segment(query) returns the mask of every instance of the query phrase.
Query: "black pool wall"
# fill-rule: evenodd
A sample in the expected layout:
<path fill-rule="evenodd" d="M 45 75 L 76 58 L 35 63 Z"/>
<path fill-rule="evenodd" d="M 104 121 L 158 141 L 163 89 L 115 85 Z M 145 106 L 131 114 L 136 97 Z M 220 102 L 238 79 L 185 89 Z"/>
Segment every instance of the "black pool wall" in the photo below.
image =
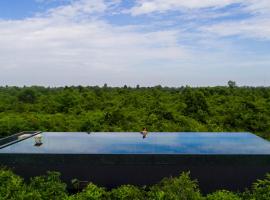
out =
<path fill-rule="evenodd" d="M 123 184 L 146 185 L 151 185 L 157 183 L 164 177 L 177 176 L 184 171 L 191 171 L 191 177 L 198 180 L 202 192 L 206 193 L 214 191 L 218 189 L 226 189 L 236 191 L 241 191 L 250 186 L 256 179 L 263 178 L 266 173 L 270 172 L 270 155 L 155 155 L 141 155 L 89 154 L 0 154 L 0 163 L 12 169 L 16 173 L 27 179 L 31 177 L 44 174 L 48 171 L 58 171 L 62 173 L 62 178 L 68 185 L 71 189 L 71 180 L 75 178 L 84 181 L 92 182 L 101 186 L 112 188 Z"/>

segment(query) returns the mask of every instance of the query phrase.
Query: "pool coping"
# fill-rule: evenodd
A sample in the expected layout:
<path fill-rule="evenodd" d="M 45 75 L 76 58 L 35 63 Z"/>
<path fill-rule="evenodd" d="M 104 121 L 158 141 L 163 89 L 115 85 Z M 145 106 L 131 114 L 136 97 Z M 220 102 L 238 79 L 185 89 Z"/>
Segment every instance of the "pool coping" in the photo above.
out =
<path fill-rule="evenodd" d="M 22 131 L 24 132 L 20 132 L 7 137 L 3 138 L 0 139 L 0 149 L 4 148 L 11 145 L 22 141 L 32 137 L 43 132 L 39 131 Z M 31 135 L 24 138 L 18 139 L 19 135 L 20 136 L 24 134 L 31 134 Z"/>

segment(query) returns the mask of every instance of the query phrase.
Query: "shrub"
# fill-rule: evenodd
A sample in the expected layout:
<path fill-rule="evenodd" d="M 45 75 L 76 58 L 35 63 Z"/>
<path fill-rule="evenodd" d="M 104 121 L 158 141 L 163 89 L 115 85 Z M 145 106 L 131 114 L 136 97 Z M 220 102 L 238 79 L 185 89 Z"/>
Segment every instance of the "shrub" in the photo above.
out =
<path fill-rule="evenodd" d="M 35 191 L 39 193 L 41 196 L 43 200 L 51 200 L 56 199 L 54 200 L 59 200 L 67 198 L 66 184 L 60 181 L 60 173 L 58 172 L 47 172 L 47 175 L 42 176 L 38 176 L 31 179 L 29 186 L 31 190 L 31 191 Z"/>
<path fill-rule="evenodd" d="M 148 197 L 149 199 L 158 200 L 194 200 L 202 199 L 202 197 L 198 188 L 197 181 L 191 180 L 189 174 L 184 172 L 178 177 L 176 178 L 165 178 L 159 183 L 151 187 L 149 192 L 148 193 Z"/>
<path fill-rule="evenodd" d="M 249 196 L 249 199 L 260 200 L 269 200 L 270 198 L 270 174 L 266 174 L 266 178 L 262 180 L 257 180 L 253 185 L 251 190 L 247 196 Z"/>
<path fill-rule="evenodd" d="M 0 168 L 0 199 L 3 200 L 29 200 L 27 199 L 36 200 L 41 200 L 41 198 L 40 194 L 34 191 L 31 191 L 24 183 L 22 178 L 16 175 L 10 170 L 2 168 L 1 170 Z"/>
<path fill-rule="evenodd" d="M 23 179 L 20 177 L 16 175 L 11 171 L 6 169 L 1 169 L 0 172 L 0 199 L 15 199 L 17 195 L 17 193 L 21 191 L 22 187 L 24 186 Z"/>
<path fill-rule="evenodd" d="M 103 200 L 107 199 L 107 195 L 108 196 L 106 191 L 105 188 L 99 187 L 92 183 L 89 183 L 86 188 L 81 192 L 71 196 L 67 199 L 72 200 Z"/>
<path fill-rule="evenodd" d="M 238 195 L 226 190 L 219 190 L 221 191 L 217 191 L 211 194 L 207 195 L 206 200 L 239 200 L 243 199 L 238 196 Z"/>
<path fill-rule="evenodd" d="M 116 200 L 141 200 L 145 199 L 145 197 L 144 190 L 135 186 L 131 185 L 123 185 L 115 189 L 113 189 L 110 193 L 110 195 L 111 199 Z"/>
<path fill-rule="evenodd" d="M 150 187 L 147 191 L 143 188 L 138 187 L 131 185 L 123 185 L 108 192 L 103 187 L 99 187 L 91 182 L 84 190 L 73 195 L 67 195 L 66 186 L 60 179 L 60 173 L 56 172 L 47 172 L 47 175 L 35 177 L 31 179 L 29 185 L 25 184 L 22 178 L 14 174 L 11 170 L 4 168 L 0 168 L 0 200 L 62 200 L 110 200 L 142 200 L 146 199 L 151 200 L 270 200 L 270 174 L 267 174 L 265 179 L 256 181 L 250 190 L 246 190 L 245 192 L 237 194 L 226 190 L 220 190 L 202 197 L 196 180 L 191 180 L 189 173 L 182 172 L 179 177 L 173 178 L 165 178 L 159 183 Z"/>

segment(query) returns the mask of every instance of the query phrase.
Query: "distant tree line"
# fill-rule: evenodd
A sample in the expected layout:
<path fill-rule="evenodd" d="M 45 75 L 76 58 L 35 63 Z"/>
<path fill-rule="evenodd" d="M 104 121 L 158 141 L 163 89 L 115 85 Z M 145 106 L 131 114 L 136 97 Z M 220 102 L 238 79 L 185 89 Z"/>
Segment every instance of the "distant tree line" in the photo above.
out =
<path fill-rule="evenodd" d="M 0 169 L 0 199 L 3 200 L 56 200 L 270 200 L 270 174 L 266 175 L 265 179 L 256 181 L 251 187 L 243 192 L 235 192 L 224 190 L 219 190 L 209 194 L 201 194 L 197 181 L 190 178 L 189 173 L 183 173 L 178 177 L 165 178 L 155 185 L 142 187 L 131 185 L 123 185 L 108 191 L 106 188 L 97 186 L 93 183 L 89 183 L 83 190 L 72 194 L 68 193 L 65 183 L 61 181 L 59 172 L 49 172 L 45 175 L 31 178 L 31 180 L 26 183 L 23 179 L 7 169 Z M 75 184 L 73 188 L 77 188 Z"/>
<path fill-rule="evenodd" d="M 270 139 L 270 87 L 238 87 L 235 82 L 229 81 L 227 87 L 223 86 L 215 87 L 187 87 L 172 88 L 159 86 L 153 87 L 141 87 L 138 85 L 133 88 L 127 86 L 123 87 L 110 87 L 106 84 L 102 87 L 87 87 L 79 86 L 50 88 L 36 86 L 28 87 L 0 87 L 0 135 L 1 137 L 25 130 L 58 131 L 140 131 L 143 127 L 147 127 L 149 131 L 244 131 L 250 131 Z"/>

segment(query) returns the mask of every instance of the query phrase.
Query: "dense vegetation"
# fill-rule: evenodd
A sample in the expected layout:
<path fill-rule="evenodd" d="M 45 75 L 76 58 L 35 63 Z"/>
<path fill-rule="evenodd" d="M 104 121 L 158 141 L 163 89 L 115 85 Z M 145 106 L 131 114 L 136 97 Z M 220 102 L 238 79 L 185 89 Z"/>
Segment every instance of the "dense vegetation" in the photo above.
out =
<path fill-rule="evenodd" d="M 48 88 L 35 86 L 31 87 L 0 87 L 0 138 L 24 130 L 59 131 L 140 131 L 143 127 L 147 127 L 149 131 L 250 131 L 270 139 L 270 88 L 264 87 L 237 87 L 234 82 L 229 82 L 228 87 L 206 87 L 194 88 L 188 87 L 170 88 L 158 86 L 149 88 L 142 88 L 138 86 L 134 88 L 125 87 L 121 88 L 112 88 L 105 85 L 101 87 L 74 87 Z M 201 194 L 196 181 L 191 180 L 188 173 L 183 173 L 177 178 L 166 178 L 156 185 L 141 188 L 136 186 L 126 185 L 110 190 L 95 185 L 91 183 L 82 191 L 75 194 L 69 194 L 66 189 L 66 184 L 60 180 L 60 174 L 56 172 L 51 172 L 44 176 L 34 177 L 27 183 L 20 177 L 14 174 L 9 170 L 3 168 L 0 172 L 0 199 L 29 199 L 33 200 L 46 199 L 66 199 L 71 200 L 92 199 L 156 199 L 181 200 L 194 199 L 213 200 L 217 199 L 226 200 L 257 200 L 270 199 L 270 174 L 263 180 L 257 180 L 249 190 L 242 193 L 238 193 L 222 190 L 206 195 Z"/>
<path fill-rule="evenodd" d="M 80 86 L 76 87 L 53 88 L 37 87 L 0 87 L 0 136 L 5 136 L 23 130 L 60 131 L 139 131 L 143 127 L 147 127 L 149 131 L 251 131 L 270 139 L 270 88 L 264 87 L 237 87 L 234 82 L 229 82 L 228 87 L 207 87 L 193 88 L 189 87 L 171 88 L 158 86 L 149 88 L 142 88 L 138 86 L 134 88 L 125 87 L 121 88 L 110 88 L 106 84 L 102 87 L 84 87 Z"/>
<path fill-rule="evenodd" d="M 85 189 L 74 194 L 69 194 L 66 188 L 66 184 L 61 181 L 59 172 L 50 172 L 46 175 L 34 177 L 27 183 L 20 177 L 16 175 L 11 171 L 6 169 L 0 169 L 0 199 L 3 200 L 69 200 L 137 200 L 270 200 L 270 174 L 268 174 L 264 180 L 257 180 L 250 189 L 242 193 L 236 193 L 224 190 L 220 190 L 203 196 L 198 187 L 197 181 L 190 179 L 189 173 L 182 173 L 179 177 L 171 178 L 164 178 L 162 181 L 155 185 L 146 187 L 139 187 L 131 185 L 123 185 L 117 188 L 108 191 L 106 188 L 100 187 L 90 182 Z"/>

